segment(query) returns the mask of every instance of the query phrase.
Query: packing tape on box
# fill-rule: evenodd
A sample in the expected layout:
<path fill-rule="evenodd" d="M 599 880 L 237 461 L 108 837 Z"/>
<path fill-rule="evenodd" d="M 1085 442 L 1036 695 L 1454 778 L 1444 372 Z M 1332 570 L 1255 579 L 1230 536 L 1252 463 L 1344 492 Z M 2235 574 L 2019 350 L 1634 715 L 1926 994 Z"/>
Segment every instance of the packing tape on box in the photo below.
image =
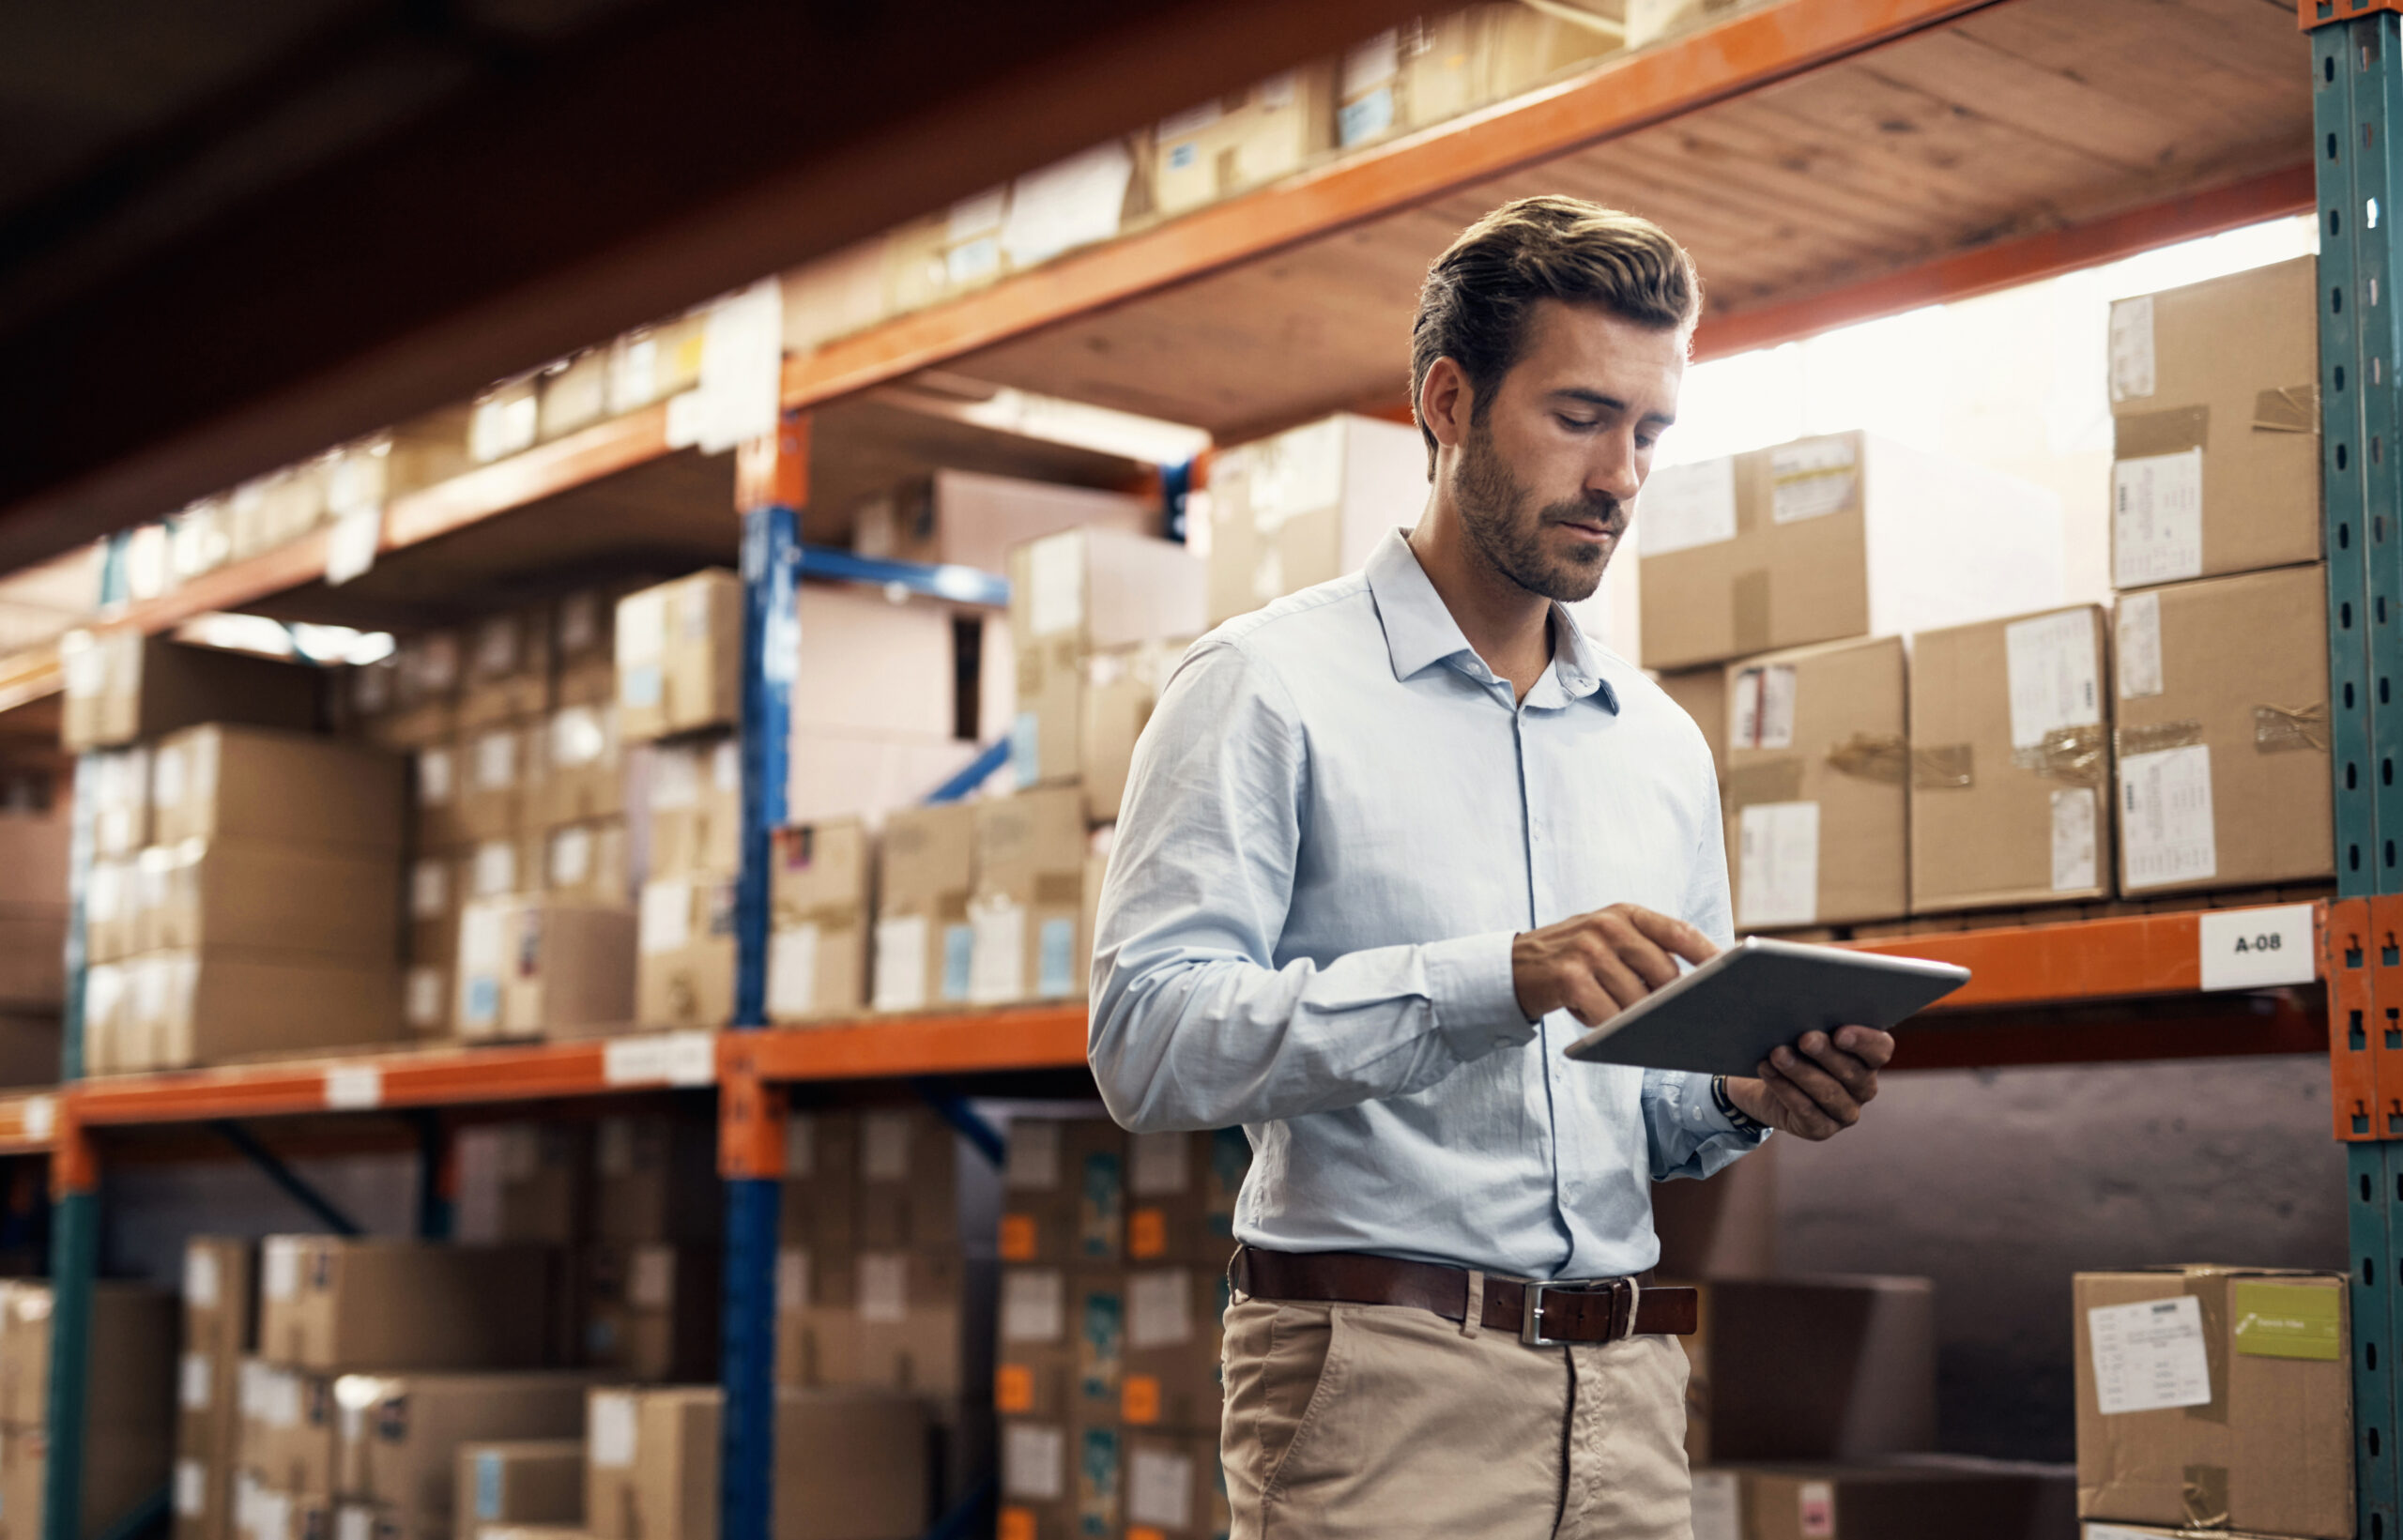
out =
<path fill-rule="evenodd" d="M 2225 1467 L 2207 1465 L 2190 1465 L 2183 1468 L 2181 1496 L 2186 1512 L 2185 1527 L 2202 1530 L 2226 1530 L 2229 1524 L 2228 1472 Z"/>
<path fill-rule="evenodd" d="M 2199 720 L 2181 719 L 2162 723 L 2121 726 L 2115 732 L 2115 753 L 2121 758 L 2204 743 L 2204 729 Z"/>
<path fill-rule="evenodd" d="M 2150 458 L 2206 448 L 2209 433 L 2209 407 L 2196 405 L 2120 417 L 2114 421 L 2114 460 Z"/>
<path fill-rule="evenodd" d="M 2255 748 L 2261 753 L 2312 750 L 2326 754 L 2330 749 L 2328 713 L 2325 702 L 2292 709 L 2265 703 L 2253 706 Z"/>
<path fill-rule="evenodd" d="M 2016 768 L 2073 785 L 2091 786 L 2101 785 L 2107 776 L 2109 733 L 2098 724 L 2056 728 L 2046 732 L 2036 745 L 2013 751 L 2012 763 Z"/>
<path fill-rule="evenodd" d="M 1911 785 L 1920 790 L 1967 788 L 1974 784 L 1972 745 L 1960 743 L 1911 750 Z"/>
<path fill-rule="evenodd" d="M 2314 383 L 2259 391 L 2257 395 L 2251 426 L 2255 432 L 2316 434 L 2320 430 L 2321 418 L 2318 388 Z"/>
<path fill-rule="evenodd" d="M 1904 735 L 1856 733 L 1851 739 L 1831 746 L 1825 756 L 1827 765 L 1840 773 L 1860 779 L 1901 786 L 1909 777 L 1912 757 Z"/>
<path fill-rule="evenodd" d="M 1752 805 L 1800 801 L 1804 767 L 1803 757 L 1798 755 L 1783 755 L 1730 766 L 1726 773 L 1722 800 L 1730 811 Z"/>

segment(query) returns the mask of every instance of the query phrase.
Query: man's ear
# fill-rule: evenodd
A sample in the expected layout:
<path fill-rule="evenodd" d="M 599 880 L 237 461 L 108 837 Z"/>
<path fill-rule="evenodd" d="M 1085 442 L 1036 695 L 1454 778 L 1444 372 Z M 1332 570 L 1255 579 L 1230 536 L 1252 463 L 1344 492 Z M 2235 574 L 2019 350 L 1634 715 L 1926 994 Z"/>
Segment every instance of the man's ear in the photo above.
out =
<path fill-rule="evenodd" d="M 1421 383 L 1417 402 L 1419 419 L 1442 448 L 1457 449 L 1465 441 L 1474 407 L 1474 389 L 1456 361 L 1446 357 L 1435 359 Z"/>

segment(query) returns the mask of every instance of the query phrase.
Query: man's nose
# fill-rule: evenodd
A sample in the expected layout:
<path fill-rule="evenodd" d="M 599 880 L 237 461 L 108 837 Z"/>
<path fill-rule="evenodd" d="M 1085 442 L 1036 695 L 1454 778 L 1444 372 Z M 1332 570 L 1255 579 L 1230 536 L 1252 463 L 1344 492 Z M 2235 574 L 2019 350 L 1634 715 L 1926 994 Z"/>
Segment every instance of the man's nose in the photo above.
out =
<path fill-rule="evenodd" d="M 1585 477 L 1585 489 L 1589 496 L 1605 496 L 1622 504 L 1632 504 L 1640 486 L 1633 444 L 1622 435 L 1607 435 L 1598 444 L 1596 453 Z"/>

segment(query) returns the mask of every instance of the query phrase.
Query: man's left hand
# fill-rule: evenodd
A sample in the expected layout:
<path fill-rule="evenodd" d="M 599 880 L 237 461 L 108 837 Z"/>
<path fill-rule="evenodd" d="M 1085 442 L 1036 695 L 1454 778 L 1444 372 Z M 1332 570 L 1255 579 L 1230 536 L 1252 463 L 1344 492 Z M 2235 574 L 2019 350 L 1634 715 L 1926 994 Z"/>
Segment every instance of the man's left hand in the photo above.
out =
<path fill-rule="evenodd" d="M 1860 1026 L 1845 1026 L 1832 1035 L 1815 1030 L 1803 1035 L 1796 1048 L 1780 1045 L 1759 1068 L 1758 1078 L 1728 1077 L 1726 1094 L 1740 1111 L 1756 1121 L 1811 1141 L 1821 1141 L 1859 1122 L 1863 1107 L 1877 1094 L 1879 1071 L 1891 1058 L 1895 1041 L 1890 1033 Z"/>

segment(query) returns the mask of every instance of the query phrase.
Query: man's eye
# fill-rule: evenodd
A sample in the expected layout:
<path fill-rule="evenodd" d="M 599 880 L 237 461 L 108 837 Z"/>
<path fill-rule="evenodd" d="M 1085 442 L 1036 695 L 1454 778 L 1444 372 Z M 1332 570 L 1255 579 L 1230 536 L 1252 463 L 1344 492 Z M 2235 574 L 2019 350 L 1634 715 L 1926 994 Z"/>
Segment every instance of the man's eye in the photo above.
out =
<path fill-rule="evenodd" d="M 1563 426 L 1574 431 L 1589 431 L 1599 426 L 1599 421 L 1578 419 L 1563 414 L 1556 414 L 1557 419 Z"/>

